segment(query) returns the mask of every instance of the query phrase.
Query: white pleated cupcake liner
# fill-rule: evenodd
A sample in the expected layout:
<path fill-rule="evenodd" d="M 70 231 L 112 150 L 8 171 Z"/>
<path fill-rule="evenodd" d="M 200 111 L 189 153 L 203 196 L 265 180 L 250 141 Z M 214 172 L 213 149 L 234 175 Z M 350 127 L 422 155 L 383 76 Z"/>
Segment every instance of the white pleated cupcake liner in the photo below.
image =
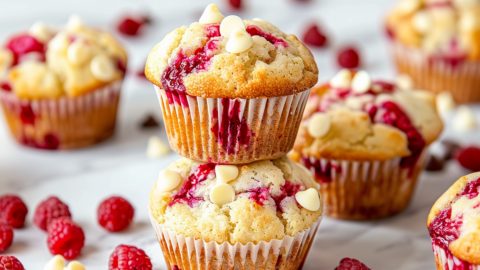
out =
<path fill-rule="evenodd" d="M 196 239 L 179 235 L 160 224 L 151 216 L 150 218 L 160 244 L 165 260 L 168 269 L 194 270 L 207 269 L 211 270 L 230 269 L 242 269 L 246 270 L 263 269 L 290 270 L 300 269 L 304 262 L 315 237 L 316 232 L 321 221 L 321 218 L 308 229 L 298 233 L 293 236 L 288 236 L 280 240 L 262 241 L 256 244 L 252 243 L 244 244 L 217 243 L 213 241 L 209 242 L 200 239 Z"/>
<path fill-rule="evenodd" d="M 257 160 L 272 159 L 285 155 L 293 146 L 310 90 L 286 96 L 265 98 L 243 99 L 231 99 L 194 97 L 186 95 L 182 96 L 182 102 L 170 102 L 163 89 L 155 87 L 161 106 L 167 133 L 171 147 L 181 155 L 196 160 L 206 162 L 238 164 L 249 163 Z M 231 108 L 236 106 L 239 108 L 238 113 Z M 214 128 L 222 125 L 223 132 L 227 132 L 227 136 L 223 133 L 221 128 Z M 225 118 L 225 114 L 234 116 Z"/>
<path fill-rule="evenodd" d="M 437 245 L 433 244 L 432 246 L 435 257 L 436 262 L 437 270 L 454 270 L 458 269 L 467 270 L 480 270 L 480 265 L 476 265 L 467 263 L 454 256 L 448 251 L 441 247 Z"/>
<path fill-rule="evenodd" d="M 83 95 L 76 97 L 63 97 L 56 99 L 46 99 L 32 100 L 22 99 L 18 97 L 12 92 L 0 91 L 0 103 L 3 109 L 4 115 L 12 133 L 19 143 L 38 148 L 48 148 L 42 146 L 44 137 L 49 135 L 57 137 L 59 141 L 58 149 L 65 149 L 83 147 L 104 140 L 112 135 L 115 127 L 116 117 L 120 96 L 122 81 L 118 81 L 111 84 Z M 24 117 L 32 118 L 27 121 L 21 119 Z"/>

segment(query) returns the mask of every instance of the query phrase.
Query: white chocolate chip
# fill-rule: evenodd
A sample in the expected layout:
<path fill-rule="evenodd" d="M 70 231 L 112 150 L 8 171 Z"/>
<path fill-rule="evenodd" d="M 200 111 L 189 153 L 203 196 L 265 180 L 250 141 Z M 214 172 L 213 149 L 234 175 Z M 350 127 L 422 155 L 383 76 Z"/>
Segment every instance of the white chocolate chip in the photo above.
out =
<path fill-rule="evenodd" d="M 56 255 L 45 265 L 44 270 L 64 270 L 65 264 L 65 259 L 60 255 Z"/>
<path fill-rule="evenodd" d="M 406 74 L 401 74 L 397 76 L 396 81 L 396 85 L 399 89 L 406 90 L 411 90 L 413 87 L 413 82 L 411 78 L 411 77 Z"/>
<path fill-rule="evenodd" d="M 307 126 L 308 133 L 313 137 L 316 138 L 321 138 L 326 135 L 329 131 L 331 126 L 331 119 L 329 115 L 325 113 L 315 113 L 310 119 Z"/>
<path fill-rule="evenodd" d="M 90 69 L 94 77 L 102 81 L 108 81 L 112 80 L 115 76 L 117 71 L 115 66 L 112 61 L 108 56 L 104 55 L 96 55 L 92 60 L 90 64 Z"/>
<path fill-rule="evenodd" d="M 427 12 L 423 11 L 415 14 L 413 18 L 413 25 L 416 31 L 417 31 L 422 34 L 426 33 L 430 29 L 432 25 L 432 21 L 431 18 Z"/>
<path fill-rule="evenodd" d="M 66 28 L 70 30 L 78 30 L 78 29 L 83 27 L 85 25 L 80 17 L 81 16 L 75 15 L 71 15 L 67 23 Z"/>
<path fill-rule="evenodd" d="M 70 63 L 77 65 L 81 65 L 85 63 L 90 60 L 93 55 L 92 49 L 89 45 L 79 41 L 75 41 L 68 47 L 67 52 L 67 58 Z"/>
<path fill-rule="evenodd" d="M 455 102 L 450 92 L 441 92 L 443 93 L 439 93 L 436 97 L 436 104 L 437 110 L 441 116 L 445 117 L 445 116 L 455 108 Z"/>
<path fill-rule="evenodd" d="M 215 168 L 215 172 L 217 180 L 220 183 L 228 183 L 234 180 L 238 177 L 239 171 L 237 166 L 233 165 L 217 165 Z"/>
<path fill-rule="evenodd" d="M 52 39 L 49 43 L 48 48 L 49 50 L 58 51 L 62 51 L 67 49 L 69 45 L 69 43 L 68 36 L 62 33 L 61 33 L 52 38 L 54 39 Z"/>
<path fill-rule="evenodd" d="M 392 101 L 393 99 L 392 95 L 386 94 L 380 94 L 376 96 L 375 103 L 376 104 L 378 105 L 388 101 Z"/>
<path fill-rule="evenodd" d="M 220 30 L 221 36 L 225 37 L 229 37 L 230 35 L 239 31 L 244 31 L 245 29 L 245 25 L 243 21 L 240 17 L 234 15 L 230 15 L 230 16 L 225 17 L 222 21 L 220 25 Z"/>
<path fill-rule="evenodd" d="M 454 118 L 453 122 L 454 124 L 454 129 L 461 132 L 465 132 L 470 131 L 476 128 L 476 124 L 477 126 L 475 115 L 472 110 L 468 107 L 464 105 L 460 106 L 459 106 Z"/>
<path fill-rule="evenodd" d="M 223 15 L 220 11 L 217 5 L 212 3 L 207 6 L 204 11 L 199 20 L 200 24 L 206 24 L 219 23 L 223 20 L 224 16 Z"/>
<path fill-rule="evenodd" d="M 318 211 L 320 208 L 321 204 L 319 194 L 317 190 L 313 188 L 310 188 L 304 191 L 300 191 L 295 194 L 295 198 L 298 203 L 304 208 L 310 211 Z"/>
<path fill-rule="evenodd" d="M 473 13 L 468 12 L 464 12 L 464 13 L 461 17 L 459 23 L 459 27 L 461 31 L 469 32 L 478 29 L 480 29 L 480 18 Z"/>
<path fill-rule="evenodd" d="M 159 193 L 168 192 L 174 190 L 179 186 L 182 181 L 183 180 L 181 175 L 177 172 L 172 170 L 167 169 L 160 171 L 159 177 L 156 184 L 156 188 L 155 188 Z"/>
<path fill-rule="evenodd" d="M 225 49 L 229 52 L 232 53 L 241 53 L 245 51 L 246 51 L 252 47 L 253 43 L 252 37 L 245 30 L 241 30 L 234 33 L 229 36 Z"/>
<path fill-rule="evenodd" d="M 403 13 L 410 13 L 415 11 L 419 8 L 421 4 L 420 0 L 401 0 L 397 5 L 398 10 L 402 12 Z"/>
<path fill-rule="evenodd" d="M 156 136 L 152 136 L 149 140 L 147 150 L 147 154 L 146 152 L 147 157 L 154 159 L 160 158 L 170 153 L 170 149 L 167 144 L 164 143 L 160 138 Z"/>
<path fill-rule="evenodd" d="M 351 85 L 352 75 L 351 71 L 347 69 L 342 69 L 331 79 L 329 83 L 331 87 L 338 88 L 346 89 L 350 88 Z"/>
<path fill-rule="evenodd" d="M 65 269 L 66 270 L 84 270 L 86 269 L 84 265 L 77 261 L 71 261 Z"/>
<path fill-rule="evenodd" d="M 30 27 L 29 32 L 32 35 L 39 40 L 43 42 L 46 42 L 52 38 L 54 34 L 54 30 L 50 27 L 44 23 L 40 22 L 37 22 Z"/>
<path fill-rule="evenodd" d="M 8 50 L 1 48 L 0 49 L 0 76 L 10 67 L 13 62 L 13 57 L 12 53 Z"/>
<path fill-rule="evenodd" d="M 360 71 L 355 74 L 355 75 L 352 81 L 352 88 L 353 92 L 358 93 L 364 93 L 368 91 L 370 89 L 372 81 L 369 75 L 366 71 Z"/>
<path fill-rule="evenodd" d="M 235 198 L 235 192 L 232 186 L 228 184 L 223 183 L 219 183 L 214 186 L 210 192 L 210 201 L 220 206 L 232 202 Z"/>

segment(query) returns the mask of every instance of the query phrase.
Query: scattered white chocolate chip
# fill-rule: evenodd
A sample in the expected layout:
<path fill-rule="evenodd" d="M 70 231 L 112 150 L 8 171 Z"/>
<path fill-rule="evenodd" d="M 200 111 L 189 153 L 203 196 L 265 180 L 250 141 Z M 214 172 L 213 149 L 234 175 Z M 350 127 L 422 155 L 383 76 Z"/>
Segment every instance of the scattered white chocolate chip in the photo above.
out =
<path fill-rule="evenodd" d="M 355 75 L 352 81 L 352 88 L 353 92 L 358 93 L 364 93 L 368 91 L 370 89 L 372 81 L 369 75 L 366 71 L 358 71 Z"/>
<path fill-rule="evenodd" d="M 237 166 L 233 165 L 217 165 L 215 168 L 215 172 L 217 180 L 220 183 L 228 183 L 234 180 L 238 177 L 239 171 Z"/>
<path fill-rule="evenodd" d="M 83 27 L 84 24 L 80 16 L 76 15 L 71 15 L 68 20 L 66 27 L 67 29 L 72 30 L 77 30 L 82 27 Z"/>
<path fill-rule="evenodd" d="M 310 188 L 304 191 L 300 191 L 295 194 L 295 198 L 298 203 L 304 208 L 310 211 L 317 211 L 319 210 L 321 205 L 320 200 L 319 194 L 317 190 L 313 188 Z"/>
<path fill-rule="evenodd" d="M 476 128 L 476 124 L 477 126 L 475 115 L 472 110 L 468 107 L 464 105 L 460 106 L 459 106 L 456 113 L 453 121 L 454 125 L 454 129 L 458 131 L 465 132 L 470 131 Z"/>
<path fill-rule="evenodd" d="M 65 269 L 66 270 L 84 270 L 86 269 L 84 265 L 81 263 L 77 261 L 71 261 L 67 266 Z"/>
<path fill-rule="evenodd" d="M 149 140 L 147 150 L 147 154 L 146 152 L 147 157 L 154 159 L 160 158 L 170 153 L 170 149 L 167 144 L 164 143 L 160 138 L 156 136 L 152 136 Z"/>
<path fill-rule="evenodd" d="M 58 51 L 62 51 L 67 49 L 69 45 L 68 35 L 67 37 L 67 35 L 63 33 L 60 33 L 53 37 L 53 39 L 49 42 L 48 49 L 49 50 Z"/>
<path fill-rule="evenodd" d="M 347 69 L 341 69 L 330 81 L 330 86 L 336 88 L 350 88 L 351 85 L 352 75 L 351 71 Z"/>
<path fill-rule="evenodd" d="M 12 53 L 8 50 L 1 48 L 0 49 L 0 77 L 4 71 L 10 67 L 13 62 L 13 57 Z"/>
<path fill-rule="evenodd" d="M 93 53 L 91 47 L 87 44 L 80 41 L 75 41 L 68 47 L 67 52 L 67 58 L 70 63 L 77 65 L 81 65 L 85 63 L 90 60 L 93 55 Z"/>
<path fill-rule="evenodd" d="M 64 270 L 65 264 L 65 259 L 60 255 L 56 255 L 49 261 L 47 263 L 44 268 L 44 270 Z"/>
<path fill-rule="evenodd" d="M 406 74 L 401 74 L 397 76 L 396 81 L 396 85 L 399 89 L 406 90 L 411 90 L 413 87 L 413 82 L 411 78 L 411 77 Z"/>
<path fill-rule="evenodd" d="M 229 37 L 225 48 L 227 52 L 234 53 L 240 53 L 248 50 L 253 45 L 253 41 L 251 36 L 244 30 L 240 30 L 230 35 Z"/>
<path fill-rule="evenodd" d="M 404 13 L 409 13 L 413 12 L 419 8 L 421 4 L 422 3 L 418 0 L 402 0 L 398 2 L 397 6 L 398 10 L 399 10 Z"/>
<path fill-rule="evenodd" d="M 182 176 L 177 172 L 172 170 L 166 169 L 160 172 L 158 179 L 156 183 L 156 188 L 154 189 L 160 193 L 172 191 L 178 187 L 182 181 Z"/>
<path fill-rule="evenodd" d="M 235 192 L 232 186 L 228 184 L 222 183 L 217 183 L 212 189 L 210 192 L 210 200 L 214 203 L 220 206 L 232 202 L 235 198 Z"/>
<path fill-rule="evenodd" d="M 308 133 L 313 137 L 316 138 L 320 138 L 324 136 L 329 132 L 331 125 L 331 119 L 329 115 L 325 113 L 315 113 L 310 119 L 307 126 Z"/>
<path fill-rule="evenodd" d="M 220 25 L 220 30 L 221 36 L 225 37 L 229 37 L 230 35 L 239 31 L 245 30 L 245 25 L 243 21 L 240 17 L 234 15 L 230 15 L 230 16 L 225 17 L 222 21 Z"/>
<path fill-rule="evenodd" d="M 94 77 L 102 81 L 108 81 L 112 80 L 115 76 L 117 72 L 116 68 L 111 59 L 106 55 L 100 54 L 102 55 L 98 55 L 93 58 L 90 64 L 90 69 Z"/>
<path fill-rule="evenodd" d="M 223 15 L 220 11 L 217 5 L 212 3 L 207 6 L 204 11 L 199 20 L 200 23 L 205 24 L 219 23 L 223 20 L 224 16 Z"/>
<path fill-rule="evenodd" d="M 432 22 L 431 18 L 427 12 L 423 11 L 416 13 L 413 18 L 413 25 L 416 31 L 417 31 L 422 34 L 426 33 L 431 28 Z"/>
<path fill-rule="evenodd" d="M 37 22 L 32 25 L 29 30 L 29 33 L 39 40 L 43 42 L 46 42 L 52 38 L 54 34 L 54 30 L 43 22 Z"/>
<path fill-rule="evenodd" d="M 436 104 L 437 110 L 441 116 L 444 116 L 455 108 L 455 102 L 451 94 L 452 93 L 445 91 L 447 92 L 442 92 L 437 95 L 436 98 Z"/>

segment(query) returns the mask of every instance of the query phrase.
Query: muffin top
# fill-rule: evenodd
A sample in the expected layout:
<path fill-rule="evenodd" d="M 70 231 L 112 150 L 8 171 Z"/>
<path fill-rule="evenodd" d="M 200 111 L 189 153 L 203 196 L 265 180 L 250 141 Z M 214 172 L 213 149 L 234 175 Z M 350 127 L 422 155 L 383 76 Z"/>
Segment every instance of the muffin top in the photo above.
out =
<path fill-rule="evenodd" d="M 162 172 L 156 184 L 151 193 L 150 204 L 150 212 L 157 222 L 176 233 L 184 236 L 207 241 L 238 243 L 245 243 L 283 239 L 287 234 L 291 236 L 309 228 L 318 220 L 322 212 L 321 203 L 317 185 L 308 171 L 302 166 L 285 158 L 260 161 L 244 165 L 217 165 L 209 163 L 199 163 L 183 158 L 175 162 Z"/>
<path fill-rule="evenodd" d="M 58 98 L 66 96 L 72 97 L 81 95 L 95 90 L 119 80 L 124 76 L 127 59 L 126 51 L 113 36 L 108 33 L 86 26 L 78 17 L 72 16 L 66 26 L 58 30 L 41 23 L 34 24 L 27 32 L 12 36 L 0 50 L 0 84 L 3 91 L 12 91 L 19 97 L 23 99 L 43 99 Z"/>
<path fill-rule="evenodd" d="M 347 70 L 342 70 L 328 83 L 313 90 L 308 100 L 304 116 L 295 145 L 293 158 L 309 157 L 346 160 L 385 160 L 397 157 L 404 157 L 401 162 L 405 165 L 414 165 L 425 147 L 438 137 L 443 127 L 441 120 L 436 111 L 434 96 L 423 91 L 402 88 L 393 83 L 377 80 L 372 80 L 366 71 L 355 72 Z"/>
<path fill-rule="evenodd" d="M 480 264 L 480 172 L 476 172 L 462 177 L 455 182 L 434 204 L 429 214 L 427 223 L 430 235 L 434 244 L 447 251 L 449 250 L 453 255 L 463 260 L 472 264 Z"/>
<path fill-rule="evenodd" d="M 246 98 L 267 97 L 288 95 L 308 89 L 316 83 L 318 75 L 318 71 L 311 52 L 293 35 L 287 35 L 269 23 L 260 19 L 248 20 L 243 20 L 236 16 L 223 17 L 216 5 L 210 4 L 205 10 L 199 21 L 194 23 L 187 27 L 183 26 L 172 31 L 158 44 L 151 51 L 146 62 L 145 73 L 148 79 L 163 90 L 184 93 L 193 96 L 198 96 L 208 98 Z"/>
<path fill-rule="evenodd" d="M 390 13 L 387 18 L 387 31 L 390 37 L 410 47 L 420 48 L 430 54 L 437 55 L 443 59 L 453 63 L 466 60 L 480 60 L 480 1 L 474 0 L 400 0 L 397 5 Z"/>

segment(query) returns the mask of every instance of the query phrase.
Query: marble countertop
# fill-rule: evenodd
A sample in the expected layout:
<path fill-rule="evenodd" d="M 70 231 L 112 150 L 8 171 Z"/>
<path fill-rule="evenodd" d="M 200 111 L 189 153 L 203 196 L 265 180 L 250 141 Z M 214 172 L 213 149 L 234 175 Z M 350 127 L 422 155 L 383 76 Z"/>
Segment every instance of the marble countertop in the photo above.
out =
<path fill-rule="evenodd" d="M 75 220 L 82 225 L 86 233 L 87 241 L 80 260 L 91 270 L 107 269 L 109 255 L 116 245 L 123 243 L 140 246 L 151 256 L 155 269 L 164 269 L 162 255 L 149 223 L 147 213 L 148 192 L 155 180 L 159 170 L 178 157 L 174 153 L 159 160 L 148 159 L 145 154 L 148 138 L 154 134 L 165 138 L 164 130 L 144 131 L 138 129 L 138 124 L 145 115 L 153 113 L 160 117 L 160 110 L 152 87 L 146 82 L 132 75 L 126 81 L 122 100 L 117 135 L 111 140 L 92 148 L 69 152 L 46 152 L 27 149 L 16 145 L 10 137 L 3 121 L 0 121 L 0 194 L 8 192 L 18 193 L 25 199 L 30 209 L 27 228 L 16 231 L 15 242 L 8 252 L 17 256 L 28 269 L 39 270 L 51 257 L 46 247 L 46 235 L 32 225 L 32 212 L 39 201 L 52 194 L 57 195 L 69 204 Z M 467 173 L 456 164 L 451 163 L 444 172 L 423 174 L 411 206 L 403 213 L 393 218 L 372 222 L 346 222 L 324 218 L 304 269 L 332 270 L 341 258 L 350 256 L 362 260 L 373 269 L 423 270 L 434 269 L 433 256 L 425 225 L 427 213 L 436 198 L 458 177 Z M 353 0 L 322 0 L 302 5 L 294 4 L 292 0 L 250 1 L 248 9 L 240 15 L 247 17 L 261 17 L 275 23 L 287 32 L 301 33 L 303 26 L 314 20 L 320 21 L 331 35 L 330 49 L 314 51 L 323 80 L 335 73 L 334 50 L 343 44 L 354 43 L 361 48 L 365 68 L 376 76 L 394 78 L 394 72 L 382 34 L 381 22 L 392 1 L 386 0 L 357 1 Z M 131 11 L 150 11 L 155 17 L 155 25 L 149 28 L 142 37 L 125 40 L 131 56 L 130 68 L 134 70 L 140 69 L 150 48 L 168 31 L 180 24 L 185 24 L 197 18 L 208 1 L 198 0 L 155 1 L 107 0 L 97 1 L 93 0 L 73 1 L 48 0 L 38 1 L 17 0 L 13 1 L 0 1 L 0 40 L 5 40 L 10 33 L 24 29 L 37 20 L 55 24 L 63 23 L 72 12 L 81 15 L 87 22 L 112 29 L 116 18 L 121 14 Z M 127 232 L 116 234 L 107 233 L 96 224 L 96 208 L 100 200 L 112 194 L 119 194 L 129 199 L 136 207 L 135 223 Z M 448 124 L 445 136 L 480 143 L 480 129 L 467 134 L 458 134 L 450 130 Z M 480 116 L 480 107 L 476 106 L 476 113 Z"/>

